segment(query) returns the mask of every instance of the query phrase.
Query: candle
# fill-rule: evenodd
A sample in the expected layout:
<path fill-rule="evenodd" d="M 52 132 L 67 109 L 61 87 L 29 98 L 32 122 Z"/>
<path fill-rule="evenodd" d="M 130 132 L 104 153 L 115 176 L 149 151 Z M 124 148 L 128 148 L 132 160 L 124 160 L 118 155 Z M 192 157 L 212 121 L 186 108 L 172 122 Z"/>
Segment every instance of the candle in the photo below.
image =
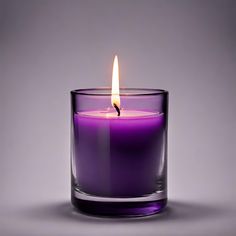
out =
<path fill-rule="evenodd" d="M 72 91 L 72 196 L 72 202 L 78 209 L 88 213 L 103 215 L 135 216 L 140 215 L 146 215 L 159 212 L 166 205 L 166 151 L 167 129 L 167 92 L 163 90 L 125 89 L 120 94 L 119 83 L 119 75 L 118 58 L 115 57 L 113 66 L 112 85 L 111 94 L 107 93 L 108 89 L 98 89 L 78 90 Z"/>
<path fill-rule="evenodd" d="M 90 112 L 83 112 L 74 115 L 75 133 L 75 139 L 79 142 L 75 142 L 76 168 L 77 178 L 80 184 L 80 190 L 93 195 L 115 197 L 135 197 L 153 193 L 156 189 L 156 166 L 161 165 L 162 142 L 163 144 L 165 122 L 162 114 L 157 114 L 149 112 L 129 111 L 122 111 L 122 115 L 118 118 L 116 113 Z"/>

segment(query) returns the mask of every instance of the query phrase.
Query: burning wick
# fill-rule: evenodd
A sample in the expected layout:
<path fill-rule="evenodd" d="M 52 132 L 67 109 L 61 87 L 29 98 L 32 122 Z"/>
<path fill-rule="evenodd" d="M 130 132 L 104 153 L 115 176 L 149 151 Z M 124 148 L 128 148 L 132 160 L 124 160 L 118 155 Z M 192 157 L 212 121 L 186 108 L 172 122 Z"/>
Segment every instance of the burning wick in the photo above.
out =
<path fill-rule="evenodd" d="M 119 82 L 119 71 L 118 58 L 116 54 L 114 60 L 113 64 L 112 79 L 112 83 L 111 100 L 111 104 L 113 105 L 116 110 L 118 114 L 119 117 L 120 115 L 120 99 Z"/>
<path fill-rule="evenodd" d="M 116 110 L 118 114 L 119 117 L 120 115 L 120 110 L 118 106 L 114 103 L 113 105 Z"/>

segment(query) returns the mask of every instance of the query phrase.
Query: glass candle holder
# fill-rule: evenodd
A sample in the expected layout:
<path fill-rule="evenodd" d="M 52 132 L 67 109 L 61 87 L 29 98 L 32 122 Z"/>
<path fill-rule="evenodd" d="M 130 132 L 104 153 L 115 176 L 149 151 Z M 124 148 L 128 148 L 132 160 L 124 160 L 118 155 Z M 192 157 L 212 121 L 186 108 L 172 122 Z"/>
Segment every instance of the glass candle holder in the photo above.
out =
<path fill-rule="evenodd" d="M 72 116 L 71 143 L 71 193 L 72 203 L 76 208 L 85 213 L 96 215 L 111 216 L 143 216 L 158 213 L 164 208 L 167 202 L 167 131 L 168 109 L 168 91 L 157 89 L 133 89 L 135 88 L 120 89 L 120 99 L 121 103 L 120 116 L 118 116 L 117 112 L 111 105 L 111 88 L 98 88 L 96 89 L 82 89 L 71 91 Z"/>

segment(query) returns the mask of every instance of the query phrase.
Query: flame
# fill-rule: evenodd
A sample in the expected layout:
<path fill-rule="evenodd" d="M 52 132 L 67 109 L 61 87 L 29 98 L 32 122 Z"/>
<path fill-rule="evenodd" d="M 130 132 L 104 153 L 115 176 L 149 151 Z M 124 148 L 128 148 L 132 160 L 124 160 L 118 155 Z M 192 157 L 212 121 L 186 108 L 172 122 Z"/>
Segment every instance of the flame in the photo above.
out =
<path fill-rule="evenodd" d="M 120 104 L 119 81 L 119 71 L 118 58 L 116 54 L 114 60 L 113 65 L 112 82 L 112 91 L 111 102 L 112 106 L 116 106 L 115 105 L 120 109 Z"/>

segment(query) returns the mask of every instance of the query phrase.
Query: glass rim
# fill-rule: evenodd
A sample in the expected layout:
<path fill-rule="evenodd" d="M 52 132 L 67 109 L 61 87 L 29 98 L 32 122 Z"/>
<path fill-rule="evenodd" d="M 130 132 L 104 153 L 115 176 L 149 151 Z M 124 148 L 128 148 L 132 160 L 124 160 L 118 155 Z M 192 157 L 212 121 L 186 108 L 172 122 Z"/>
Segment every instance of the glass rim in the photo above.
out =
<path fill-rule="evenodd" d="M 168 91 L 163 89 L 159 89 L 143 88 L 122 88 L 121 86 L 120 91 L 120 96 L 146 96 L 161 95 L 168 94 Z M 71 93 L 73 95 L 78 95 L 97 96 L 110 96 L 112 95 L 111 91 L 111 87 L 100 87 L 96 88 L 92 88 L 80 89 L 72 90 Z"/>

